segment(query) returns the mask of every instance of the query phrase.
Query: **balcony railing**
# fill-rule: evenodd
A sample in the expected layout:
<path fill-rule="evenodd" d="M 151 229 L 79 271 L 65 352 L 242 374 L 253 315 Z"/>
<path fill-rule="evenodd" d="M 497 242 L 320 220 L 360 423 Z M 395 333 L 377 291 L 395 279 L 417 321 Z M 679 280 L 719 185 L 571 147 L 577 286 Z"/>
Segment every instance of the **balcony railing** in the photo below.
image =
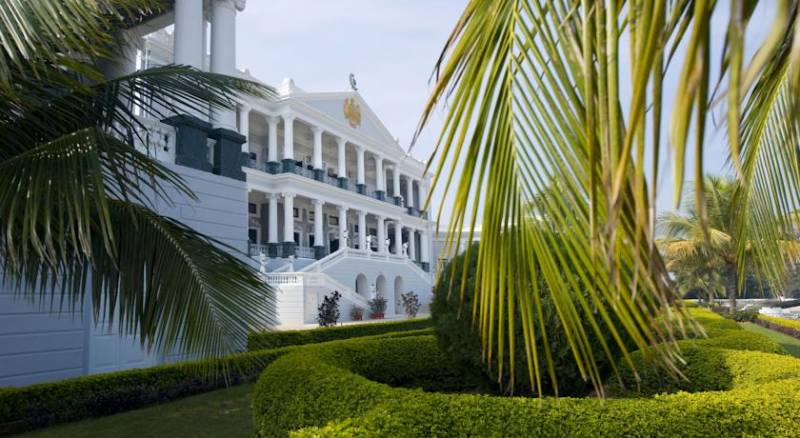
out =
<path fill-rule="evenodd" d="M 249 243 L 248 252 L 249 256 L 257 259 L 262 253 L 269 258 L 285 258 L 291 255 L 300 258 L 315 259 L 315 252 L 313 247 L 309 247 L 295 246 L 293 250 L 290 254 L 285 254 L 286 249 L 282 244 L 277 244 L 273 246 L 266 244 Z"/>
<path fill-rule="evenodd" d="M 283 163 L 274 163 L 272 167 L 268 163 L 251 160 L 247 163 L 247 167 L 263 171 L 271 174 L 292 173 L 330 185 L 335 187 L 364 195 L 397 206 L 394 196 L 385 194 L 383 199 L 380 198 L 375 187 L 371 185 L 365 185 L 363 193 L 359 191 L 358 186 L 352 182 L 348 182 L 347 186 L 343 187 L 340 179 L 332 175 L 324 174 L 319 179 L 313 169 L 299 162 L 290 170 L 286 170 Z M 406 214 L 427 218 L 427 214 L 415 210 L 408 210 Z M 402 204 L 398 206 L 404 207 Z"/>

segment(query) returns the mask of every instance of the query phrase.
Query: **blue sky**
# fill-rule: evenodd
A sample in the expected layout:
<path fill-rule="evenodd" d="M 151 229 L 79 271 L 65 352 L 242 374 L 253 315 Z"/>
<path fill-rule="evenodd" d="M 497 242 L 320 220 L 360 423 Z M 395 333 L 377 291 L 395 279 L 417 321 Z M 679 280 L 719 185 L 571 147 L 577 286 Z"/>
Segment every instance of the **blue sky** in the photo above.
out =
<path fill-rule="evenodd" d="M 309 91 L 336 91 L 348 89 L 348 74 L 356 74 L 361 94 L 404 147 L 408 145 L 416 127 L 421 111 L 430 91 L 429 77 L 445 40 L 464 7 L 466 0 L 250 0 L 237 22 L 237 63 L 240 68 L 247 68 L 257 77 L 276 86 L 285 77 L 292 77 L 298 86 Z M 709 122 L 707 137 L 709 144 L 705 158 L 705 171 L 718 174 L 726 171 L 725 138 L 722 128 Z M 667 158 L 662 165 L 664 178 L 659 181 L 658 211 L 670 210 L 673 206 L 672 162 Z M 440 110 L 412 152 L 416 158 L 426 159 L 431 151 L 442 120 Z M 728 6 L 722 1 L 714 18 L 712 63 L 718 62 L 726 23 Z M 748 52 L 752 51 L 769 29 L 765 26 L 755 26 L 748 35 Z M 760 6 L 752 22 L 769 24 L 772 18 L 770 8 Z M 677 82 L 677 73 L 667 77 L 664 96 L 672 96 Z M 693 158 L 686 162 L 687 172 L 693 169 Z M 627 73 L 622 71 L 620 81 L 625 85 Z"/>

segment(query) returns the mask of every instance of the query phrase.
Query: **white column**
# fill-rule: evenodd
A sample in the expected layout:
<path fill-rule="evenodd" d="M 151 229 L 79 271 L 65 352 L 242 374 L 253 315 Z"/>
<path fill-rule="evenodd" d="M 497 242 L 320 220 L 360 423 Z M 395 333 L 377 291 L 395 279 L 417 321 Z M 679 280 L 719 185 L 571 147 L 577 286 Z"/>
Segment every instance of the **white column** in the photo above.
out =
<path fill-rule="evenodd" d="M 295 194 L 291 193 L 283 193 L 284 201 L 284 242 L 294 242 L 294 222 L 293 205 L 293 201 Z"/>
<path fill-rule="evenodd" d="M 363 146 L 356 146 L 357 150 L 357 184 L 365 184 L 365 161 L 364 156 L 365 150 Z"/>
<path fill-rule="evenodd" d="M 323 131 L 322 128 L 315 126 L 312 127 L 313 137 L 313 145 L 312 164 L 314 169 L 322 169 L 322 135 Z"/>
<path fill-rule="evenodd" d="M 407 179 L 407 184 L 405 200 L 405 205 L 408 207 L 414 207 L 413 192 L 413 181 L 410 177 L 408 178 Z"/>
<path fill-rule="evenodd" d="M 394 226 L 395 254 L 402 256 L 402 227 L 401 223 L 399 219 L 397 219 Z"/>
<path fill-rule="evenodd" d="M 323 209 L 324 201 L 317 199 L 312 200 L 314 207 L 314 228 L 315 232 L 314 233 L 315 237 L 314 246 L 318 247 L 321 246 L 325 247 L 325 238 L 323 237 L 324 231 L 323 227 L 324 223 L 323 218 Z"/>
<path fill-rule="evenodd" d="M 290 159 L 294 160 L 293 128 L 293 124 L 296 116 L 290 115 L 282 115 L 284 123 L 284 136 L 283 155 L 283 159 Z"/>
<path fill-rule="evenodd" d="M 366 212 L 362 211 L 358 211 L 358 242 L 359 250 L 367 250 L 367 242 L 366 235 L 367 237 L 366 218 Z"/>
<path fill-rule="evenodd" d="M 400 181 L 399 164 L 393 167 L 393 196 L 398 197 L 396 196 L 401 196 L 400 189 Z"/>
<path fill-rule="evenodd" d="M 250 106 L 242 103 L 240 114 L 240 126 L 239 133 L 246 137 L 245 143 L 242 144 L 242 152 L 249 153 L 249 114 L 251 110 Z"/>
<path fill-rule="evenodd" d="M 347 178 L 346 163 L 346 140 L 343 138 L 337 136 L 337 142 L 338 168 L 337 173 L 340 178 Z"/>
<path fill-rule="evenodd" d="M 421 262 L 424 263 L 430 263 L 429 256 L 429 248 L 428 231 L 424 229 L 421 233 Z"/>
<path fill-rule="evenodd" d="M 269 210 L 268 217 L 268 243 L 279 243 L 278 230 L 278 194 L 272 193 L 267 195 L 269 204 L 268 205 Z"/>
<path fill-rule="evenodd" d="M 408 251 L 409 257 L 412 261 L 416 261 L 416 232 L 413 228 L 409 228 L 408 232 L 409 236 L 409 246 Z"/>
<path fill-rule="evenodd" d="M 203 58 L 202 47 L 203 25 L 204 21 L 203 14 L 203 2 L 196 0 L 175 0 L 174 13 L 174 38 L 173 42 L 174 64 L 186 65 L 201 69 Z"/>
<path fill-rule="evenodd" d="M 340 249 L 348 246 L 347 242 L 344 237 L 347 231 L 347 213 L 348 209 L 344 206 L 338 206 L 339 223 L 338 225 L 339 241 L 339 245 Z"/>
<path fill-rule="evenodd" d="M 376 190 L 385 192 L 385 177 L 383 167 L 383 157 L 379 155 L 375 159 L 376 165 Z"/>
<path fill-rule="evenodd" d="M 278 162 L 278 138 L 277 134 L 278 128 L 279 118 L 270 116 L 267 119 L 269 132 L 268 133 L 268 154 L 267 161 L 272 162 Z"/>
<path fill-rule="evenodd" d="M 377 216 L 377 241 L 378 239 L 377 251 L 380 255 L 386 253 L 386 246 L 385 241 L 386 237 L 385 228 L 385 220 L 384 216 Z"/>
<path fill-rule="evenodd" d="M 211 4 L 211 57 L 210 68 L 211 72 L 233 76 L 236 72 L 236 43 L 235 39 L 236 25 L 236 6 L 234 0 L 213 0 Z M 223 108 L 212 108 L 212 119 L 215 125 L 235 131 L 235 114 L 231 109 Z"/>

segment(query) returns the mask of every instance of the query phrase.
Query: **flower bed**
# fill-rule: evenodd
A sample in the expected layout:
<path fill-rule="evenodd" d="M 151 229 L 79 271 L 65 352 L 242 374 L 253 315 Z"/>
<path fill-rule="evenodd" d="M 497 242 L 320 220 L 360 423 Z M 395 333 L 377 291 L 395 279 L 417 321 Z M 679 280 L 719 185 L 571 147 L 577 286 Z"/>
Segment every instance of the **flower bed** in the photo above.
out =
<path fill-rule="evenodd" d="M 757 319 L 753 322 L 764 327 L 780 332 L 798 339 L 800 339 L 800 320 L 792 320 L 760 314 L 759 314 Z"/>
<path fill-rule="evenodd" d="M 87 418 L 108 415 L 241 383 L 254 381 L 265 368 L 276 359 L 300 347 L 287 346 L 232 355 L 221 359 L 210 359 L 93 375 L 17 388 L 0 388 L 0 436 L 55 424 Z M 375 338 L 412 336 L 431 333 L 430 328 L 396 333 L 386 333 Z M 354 337 L 356 332 L 350 332 Z"/>
<path fill-rule="evenodd" d="M 732 331 L 745 332 L 713 315 L 700 314 L 699 319 L 708 319 L 707 331 L 716 334 L 711 340 L 686 341 L 686 348 L 702 352 L 689 357 L 688 375 L 696 378 L 712 364 L 720 368 L 712 380 L 701 382 L 691 390 L 725 389 L 721 391 L 670 394 L 657 396 L 606 400 L 587 398 L 535 399 L 426 391 L 473 391 L 472 383 L 460 377 L 441 352 L 434 336 L 416 336 L 397 339 L 358 339 L 304 347 L 279 358 L 264 371 L 256 386 L 253 405 L 257 433 L 261 436 L 326 436 L 610 436 L 793 436 L 800 421 L 800 359 L 757 350 L 780 351 L 768 342 L 753 338 L 741 344 L 751 350 L 734 350 Z"/>
<path fill-rule="evenodd" d="M 346 339 L 356 337 L 371 336 L 383 334 L 423 329 L 432 327 L 432 322 L 430 318 L 421 318 L 408 320 L 382 323 L 354 324 L 308 330 L 273 331 L 250 334 L 248 338 L 248 351 L 263 349 L 283 347 L 293 345 L 301 345 Z"/>

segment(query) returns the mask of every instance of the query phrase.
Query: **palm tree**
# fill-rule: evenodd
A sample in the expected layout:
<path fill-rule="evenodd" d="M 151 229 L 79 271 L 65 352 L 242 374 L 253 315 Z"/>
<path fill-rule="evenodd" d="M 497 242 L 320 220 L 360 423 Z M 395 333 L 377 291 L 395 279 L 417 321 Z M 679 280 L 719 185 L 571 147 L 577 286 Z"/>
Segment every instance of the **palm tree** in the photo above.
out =
<path fill-rule="evenodd" d="M 193 199 L 195 195 L 177 174 L 132 146 L 137 132 L 142 128 L 130 110 L 135 104 L 157 115 L 205 111 L 211 107 L 231 107 L 238 92 L 266 96 L 268 91 L 253 83 L 180 66 L 158 67 L 110 80 L 101 70 L 121 51 L 121 32 L 148 16 L 164 12 L 164 2 L 153 0 L 6 0 L 0 3 L 0 225 L 0 261 L 5 280 L 28 299 L 53 298 L 56 310 L 77 307 L 89 293 L 95 318 L 116 319 L 123 334 L 138 334 L 144 347 L 200 354 L 224 354 L 241 347 L 248 331 L 272 323 L 271 289 L 225 245 L 153 210 L 155 201 L 170 201 L 168 190 Z"/>
<path fill-rule="evenodd" d="M 470 0 L 451 34 L 436 65 L 433 91 L 419 124 L 422 130 L 438 105 L 446 103 L 447 113 L 439 140 L 429 162 L 435 171 L 434 183 L 444 186 L 446 210 L 452 213 L 450 235 L 457 240 L 461 229 L 482 226 L 476 281 L 480 286 L 472 311 L 488 357 L 502 357 L 515 342 L 525 342 L 529 355 L 536 351 L 534 331 L 539 329 L 540 293 L 551 293 L 567 338 L 585 378 L 601 384 L 586 338 L 603 321 L 613 328 L 625 361 L 630 357 L 618 334 L 627 333 L 639 348 L 652 350 L 666 367 L 673 366 L 679 354 L 673 343 L 675 326 L 664 321 L 688 317 L 656 247 L 655 206 L 667 150 L 671 151 L 676 206 L 681 198 L 687 155 L 694 155 L 694 180 L 702 181 L 707 119 L 713 105 L 724 106 L 729 155 L 737 180 L 736 209 L 757 220 L 751 222 L 735 219 L 732 233 L 740 254 L 750 250 L 757 268 L 771 279 L 780 279 L 786 266 L 777 240 L 791 225 L 784 215 L 800 206 L 800 178 L 797 98 L 800 94 L 800 0 L 766 2 L 775 11 L 769 34 L 752 57 L 745 56 L 745 33 L 758 2 L 689 0 L 661 1 L 635 0 Z M 525 222 L 536 194 L 553 185 L 561 188 L 559 196 L 546 198 L 547 215 L 565 238 L 564 246 L 547 245 L 547 234 Z M 545 359 L 530 356 L 528 371 L 533 382 L 552 365 Z M 565 282 L 555 271 L 564 259 L 576 267 L 578 279 Z M 518 307 L 527 336 L 517 340 L 511 330 Z M 728 13 L 726 31 L 711 31 L 712 15 Z M 697 183 L 693 194 L 700 209 L 705 204 L 703 186 Z M 537 286 L 535 266 L 542 266 L 546 288 Z M 580 308 L 593 308 L 589 318 L 578 318 Z M 671 76 L 677 84 L 674 90 L 663 88 Z M 723 56 L 711 55 L 713 46 L 723 47 Z M 707 212 L 697 211 L 703 225 Z M 579 292 L 593 291 L 585 301 Z"/>
<path fill-rule="evenodd" d="M 735 181 L 715 176 L 706 176 L 704 180 L 703 208 L 697 208 L 694 198 L 690 197 L 686 199 L 684 207 L 685 213 L 667 212 L 657 219 L 664 236 L 656 240 L 665 260 L 667 269 L 688 281 L 702 281 L 714 272 L 720 275 L 724 283 L 725 293 L 730 302 L 730 313 L 736 310 L 736 299 L 739 294 L 739 279 L 738 266 L 748 266 L 747 260 L 739 260 L 739 244 L 735 239 L 734 226 L 736 214 L 733 201 L 737 186 Z M 706 211 L 706 225 L 702 223 L 698 211 Z M 746 251 L 745 258 L 750 255 Z"/>

